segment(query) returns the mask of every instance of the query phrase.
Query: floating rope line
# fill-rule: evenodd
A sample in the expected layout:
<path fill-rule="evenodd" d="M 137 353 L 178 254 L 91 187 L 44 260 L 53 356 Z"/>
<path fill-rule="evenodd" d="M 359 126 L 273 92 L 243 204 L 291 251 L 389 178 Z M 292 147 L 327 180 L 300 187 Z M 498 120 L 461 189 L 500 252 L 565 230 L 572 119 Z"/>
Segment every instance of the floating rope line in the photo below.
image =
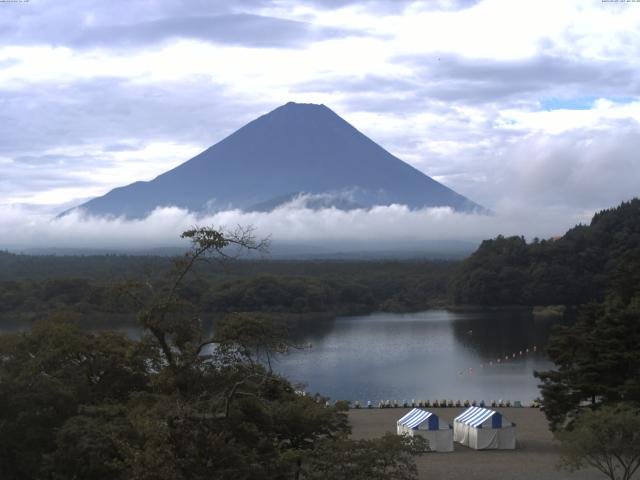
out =
<path fill-rule="evenodd" d="M 491 368 L 495 366 L 499 366 L 511 360 L 517 359 L 528 356 L 532 354 L 538 353 L 539 349 L 538 349 L 537 345 L 533 345 L 531 348 L 527 348 L 502 356 L 497 357 L 495 361 L 491 360 L 487 363 L 488 362 L 480 363 L 479 365 L 479 369 L 484 370 L 484 368 Z M 468 369 L 460 370 L 458 373 L 460 377 L 466 374 L 471 375 L 475 372 L 474 367 L 470 367 Z"/>

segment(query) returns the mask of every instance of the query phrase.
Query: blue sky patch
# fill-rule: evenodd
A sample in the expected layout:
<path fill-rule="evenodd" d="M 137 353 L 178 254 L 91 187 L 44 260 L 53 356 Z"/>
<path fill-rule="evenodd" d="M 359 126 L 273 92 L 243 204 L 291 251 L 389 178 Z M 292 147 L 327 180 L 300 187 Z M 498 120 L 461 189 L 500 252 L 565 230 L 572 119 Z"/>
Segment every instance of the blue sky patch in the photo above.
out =
<path fill-rule="evenodd" d="M 618 104 L 623 103 L 629 103 L 635 100 L 633 97 L 627 97 L 588 97 L 566 98 L 549 98 L 540 100 L 541 110 L 549 111 L 562 109 L 569 110 L 587 110 L 592 108 L 595 101 L 601 98 L 604 98 Z"/>

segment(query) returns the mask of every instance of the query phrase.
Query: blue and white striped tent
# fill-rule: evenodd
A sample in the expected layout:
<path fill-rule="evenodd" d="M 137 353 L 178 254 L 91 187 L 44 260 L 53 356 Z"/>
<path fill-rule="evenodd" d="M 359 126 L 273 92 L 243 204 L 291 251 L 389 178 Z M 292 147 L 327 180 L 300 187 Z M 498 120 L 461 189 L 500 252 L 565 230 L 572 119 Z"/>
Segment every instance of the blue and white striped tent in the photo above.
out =
<path fill-rule="evenodd" d="M 515 437 L 515 424 L 507 420 L 500 412 L 480 407 L 470 407 L 461 414 L 454 418 L 454 440 L 473 449 L 515 449 L 516 438 Z"/>
<path fill-rule="evenodd" d="M 453 451 L 453 431 L 451 425 L 445 422 L 441 422 L 438 416 L 431 412 L 425 410 L 414 408 L 397 421 L 397 433 L 412 436 L 419 435 L 427 439 L 431 450 L 441 452 L 448 452 Z"/>

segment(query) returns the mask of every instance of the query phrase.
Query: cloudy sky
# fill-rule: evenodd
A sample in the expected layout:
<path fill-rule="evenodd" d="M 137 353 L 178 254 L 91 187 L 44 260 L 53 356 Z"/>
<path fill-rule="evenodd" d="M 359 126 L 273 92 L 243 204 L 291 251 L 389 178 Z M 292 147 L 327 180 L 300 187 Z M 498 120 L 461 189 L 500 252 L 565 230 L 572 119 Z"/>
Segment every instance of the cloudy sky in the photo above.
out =
<path fill-rule="evenodd" d="M 593 0 L 434 0 L 430 1 L 372 0 L 101 1 L 79 0 L 0 0 L 0 247 L 20 231 L 25 244 L 56 228 L 55 243 L 64 245 L 69 224 L 52 226 L 50 214 L 133 181 L 150 179 L 190 158 L 256 117 L 288 101 L 323 103 L 392 153 L 469 198 L 494 210 L 506 227 L 493 220 L 478 234 L 517 233 L 551 235 L 587 218 L 594 211 L 640 194 L 640 3 Z M 336 221 L 378 225 L 374 214 L 361 218 L 313 218 L 303 236 L 320 231 L 330 232 Z M 277 234 L 284 217 L 248 218 L 236 215 L 230 221 L 252 221 Z M 304 220 L 285 211 L 283 232 Z M 475 218 L 465 228 L 472 231 L 477 225 Z M 442 218 L 442 212 L 431 212 L 429 218 Z M 431 233 L 438 225 L 422 223 Z"/>

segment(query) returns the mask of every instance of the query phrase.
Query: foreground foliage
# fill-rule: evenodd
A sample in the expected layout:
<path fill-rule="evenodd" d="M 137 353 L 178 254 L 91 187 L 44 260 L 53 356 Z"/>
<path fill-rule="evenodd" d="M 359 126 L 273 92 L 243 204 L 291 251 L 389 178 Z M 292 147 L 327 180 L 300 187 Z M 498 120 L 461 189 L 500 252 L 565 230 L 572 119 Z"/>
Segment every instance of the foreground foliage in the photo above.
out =
<path fill-rule="evenodd" d="M 30 332 L 0 335 L 0 476 L 3 480 L 56 479 L 178 480 L 183 479 L 259 479 L 318 478 L 318 470 L 332 468 L 336 478 L 344 471 L 366 472 L 367 479 L 413 479 L 416 473 L 413 457 L 420 445 L 397 437 L 368 441 L 352 441 L 344 405 L 326 406 L 323 399 L 300 395 L 287 380 L 271 372 L 268 359 L 287 346 L 282 328 L 267 321 L 245 315 L 228 315 L 210 335 L 201 324 L 195 306 L 180 289 L 198 261 L 213 252 L 215 259 L 225 255 L 231 245 L 255 250 L 264 247 L 245 230 L 226 234 L 210 229 L 194 229 L 183 234 L 193 242 L 193 248 L 162 281 L 122 285 L 122 291 L 136 305 L 146 334 L 137 341 L 113 332 L 92 333 L 81 329 L 75 317 L 61 314 L 35 324 Z"/>
<path fill-rule="evenodd" d="M 571 326 L 555 327 L 546 351 L 556 365 L 556 370 L 535 373 L 542 381 L 540 388 L 543 400 L 542 407 L 553 429 L 562 428 L 579 414 L 583 405 L 589 405 L 594 408 L 602 404 L 614 404 L 622 401 L 635 403 L 640 406 L 640 330 L 640 294 L 627 302 L 612 294 L 604 304 L 585 306 L 578 322 Z"/>
<path fill-rule="evenodd" d="M 417 469 L 413 459 L 414 455 L 425 452 L 428 448 L 426 440 L 419 436 L 412 437 L 395 435 L 387 432 L 381 439 L 352 441 L 344 439 L 336 441 L 330 441 L 320 442 L 309 455 L 304 470 L 304 478 L 311 480 L 359 480 L 382 479 L 409 480 L 415 478 L 417 474 Z"/>
<path fill-rule="evenodd" d="M 573 471 L 589 466 L 595 468 L 612 480 L 630 480 L 634 474 L 640 467 L 640 410 L 621 405 L 621 406 L 605 406 L 597 410 L 584 412 L 576 421 L 571 429 L 564 430 L 556 434 L 556 438 L 561 442 L 562 450 L 561 465 L 568 470 Z"/>

